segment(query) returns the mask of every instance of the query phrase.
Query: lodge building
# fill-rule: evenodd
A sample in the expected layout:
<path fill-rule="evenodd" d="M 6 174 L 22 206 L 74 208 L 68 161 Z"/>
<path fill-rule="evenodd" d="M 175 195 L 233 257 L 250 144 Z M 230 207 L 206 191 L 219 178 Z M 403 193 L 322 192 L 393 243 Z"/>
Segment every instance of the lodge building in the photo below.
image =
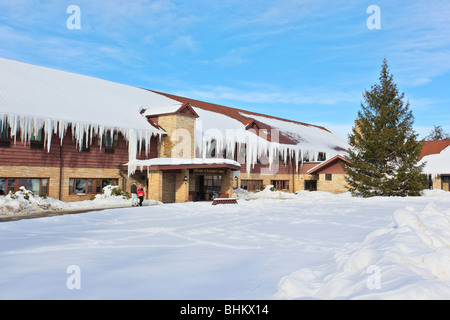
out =
<path fill-rule="evenodd" d="M 429 189 L 435 189 L 439 190 L 450 191 L 450 140 L 443 140 L 439 141 L 428 141 L 424 142 L 419 158 L 421 163 L 425 163 L 422 173 L 428 177 L 429 185 Z"/>
<path fill-rule="evenodd" d="M 17 191 L 22 186 L 36 193 L 69 202 L 90 199 L 101 191 L 107 185 L 117 185 L 127 192 L 135 181 L 146 189 L 146 198 L 166 203 L 209 200 L 218 196 L 231 196 L 235 187 L 257 192 L 268 185 L 287 192 L 322 190 L 335 193 L 346 192 L 345 173 L 342 166 L 349 146 L 345 140 L 324 127 L 313 125 L 144 89 L 0 58 L 0 195 Z"/>

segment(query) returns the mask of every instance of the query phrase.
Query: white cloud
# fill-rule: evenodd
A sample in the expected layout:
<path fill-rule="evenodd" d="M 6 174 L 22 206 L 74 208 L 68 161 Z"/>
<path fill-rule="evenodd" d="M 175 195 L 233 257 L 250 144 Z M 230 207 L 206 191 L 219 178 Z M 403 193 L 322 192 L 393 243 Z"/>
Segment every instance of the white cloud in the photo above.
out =
<path fill-rule="evenodd" d="M 386 2 L 383 12 L 383 19 L 386 30 L 386 39 L 383 49 L 387 52 L 394 62 L 398 71 L 400 81 L 404 84 L 411 87 L 428 84 L 432 81 L 434 77 L 448 73 L 450 70 L 450 30 L 448 24 L 450 13 L 450 1 L 436 0 L 432 2 L 420 0 L 399 5 L 397 1 L 394 6 Z"/>
<path fill-rule="evenodd" d="M 419 98 L 409 97 L 411 98 L 406 97 L 410 103 L 410 107 L 413 109 L 418 110 L 428 110 L 432 109 L 435 105 L 447 102 L 447 100 L 440 100 L 429 98 Z"/>
<path fill-rule="evenodd" d="M 195 52 L 198 50 L 199 44 L 195 41 L 191 35 L 180 35 L 175 37 L 175 38 L 172 42 L 169 47 L 171 52 L 174 53 L 178 53 L 186 51 Z"/>

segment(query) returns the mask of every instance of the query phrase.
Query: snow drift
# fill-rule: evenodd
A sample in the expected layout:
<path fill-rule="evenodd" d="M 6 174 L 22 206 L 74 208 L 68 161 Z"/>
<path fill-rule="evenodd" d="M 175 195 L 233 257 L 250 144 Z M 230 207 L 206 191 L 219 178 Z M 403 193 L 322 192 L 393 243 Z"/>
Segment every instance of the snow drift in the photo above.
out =
<path fill-rule="evenodd" d="M 131 206 L 131 199 L 114 191 L 120 188 L 117 186 L 105 186 L 102 193 L 95 195 L 94 199 L 67 203 L 62 201 L 47 197 L 41 197 L 28 190 L 21 186 L 19 191 L 0 197 L 0 215 L 23 215 L 47 211 L 87 210 L 91 209 L 93 210 L 101 208 Z M 152 200 L 145 200 L 143 205 L 149 205 L 160 204 L 159 202 Z"/>
<path fill-rule="evenodd" d="M 422 197 L 401 198 L 397 197 L 355 198 L 347 194 L 338 195 L 322 192 L 302 192 L 292 199 L 272 199 L 238 200 L 238 205 L 213 206 L 209 203 L 198 202 L 161 205 L 135 208 L 129 207 L 104 211 L 0 223 L 0 299 L 174 299 L 178 300 L 213 299 L 371 299 L 445 299 L 450 296 L 448 251 L 450 226 L 449 217 L 450 192 L 425 191 Z M 79 265 L 81 272 L 81 290 L 71 290 L 65 285 L 71 275 L 66 273 L 68 266 Z"/>
<path fill-rule="evenodd" d="M 363 243 L 353 245 L 335 254 L 334 258 L 325 265 L 314 268 L 304 268 L 285 277 L 280 281 L 276 297 L 282 299 L 304 299 L 308 298 L 329 299 L 450 299 L 450 210 L 441 211 L 434 203 L 430 203 L 422 211 L 418 211 L 411 207 L 397 210 L 393 216 L 393 223 L 389 226 L 375 231 L 368 235 Z"/>

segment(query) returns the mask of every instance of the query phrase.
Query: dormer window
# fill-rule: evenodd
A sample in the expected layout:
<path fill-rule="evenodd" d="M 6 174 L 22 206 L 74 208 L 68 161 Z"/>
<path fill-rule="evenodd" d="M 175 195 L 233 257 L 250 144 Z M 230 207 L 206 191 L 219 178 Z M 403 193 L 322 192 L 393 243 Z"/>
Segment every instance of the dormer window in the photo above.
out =
<path fill-rule="evenodd" d="M 111 134 L 105 134 L 103 137 L 103 146 L 107 148 L 119 147 L 119 136 L 116 132 L 112 138 Z"/>
<path fill-rule="evenodd" d="M 44 130 L 40 129 L 39 130 L 33 133 L 30 139 L 30 145 L 31 149 L 42 149 L 44 148 L 43 135 L 43 131 Z"/>
<path fill-rule="evenodd" d="M 109 133 L 104 134 L 103 136 L 102 143 L 103 148 L 104 146 L 105 153 L 114 153 L 114 149 L 119 146 L 119 135 L 116 131 L 113 136 Z M 100 145 L 100 140 L 99 143 Z"/>
<path fill-rule="evenodd" d="M 10 141 L 10 131 L 8 126 L 0 121 L 0 147 L 6 147 L 10 146 L 11 142 Z"/>
<path fill-rule="evenodd" d="M 80 141 L 80 150 L 78 151 L 85 152 L 90 152 L 90 148 L 89 144 L 87 145 L 86 145 L 88 141 L 88 136 L 85 132 L 83 135 L 82 141 Z M 74 135 L 72 138 L 72 143 L 77 144 L 76 138 Z"/>
<path fill-rule="evenodd" d="M 321 162 L 324 161 L 326 161 L 326 153 L 321 152 L 318 154 L 318 158 L 317 160 Z"/>

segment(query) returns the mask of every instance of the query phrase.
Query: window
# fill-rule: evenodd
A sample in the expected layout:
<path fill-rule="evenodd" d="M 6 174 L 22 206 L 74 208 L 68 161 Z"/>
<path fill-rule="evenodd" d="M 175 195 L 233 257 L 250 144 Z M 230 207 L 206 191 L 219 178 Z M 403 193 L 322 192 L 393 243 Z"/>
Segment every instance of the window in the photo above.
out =
<path fill-rule="evenodd" d="M 89 143 L 88 137 L 86 133 L 84 133 L 83 136 L 82 141 L 80 141 L 80 151 L 83 152 L 90 152 L 90 147 L 88 141 Z M 72 143 L 75 144 L 77 143 L 75 135 L 73 135 L 72 138 Z M 88 146 L 85 145 L 88 143 Z"/>
<path fill-rule="evenodd" d="M 3 124 L 4 123 L 0 122 L 0 139 L 9 139 L 9 128 L 7 126 L 3 126 Z"/>
<path fill-rule="evenodd" d="M 15 179 L 13 179 L 9 178 L 8 180 L 7 178 L 8 184 L 8 194 L 9 192 L 13 192 L 17 191 L 15 189 Z"/>
<path fill-rule="evenodd" d="M 40 193 L 43 194 L 48 194 L 49 190 L 49 179 L 41 179 L 41 188 Z"/>
<path fill-rule="evenodd" d="M 111 154 L 115 152 L 114 148 L 118 147 L 119 145 L 119 134 L 117 133 L 113 134 L 115 135 L 113 136 L 109 133 L 107 133 L 103 135 L 102 141 L 102 145 L 104 148 L 104 152 L 107 153 Z M 100 138 L 99 140 L 99 146 L 100 144 Z"/>
<path fill-rule="evenodd" d="M 19 188 L 22 187 L 27 188 L 27 179 L 25 178 L 20 178 L 22 179 L 18 179 L 19 183 Z"/>
<path fill-rule="evenodd" d="M 275 188 L 277 190 L 288 190 L 289 188 L 289 180 L 272 180 L 271 183 Z"/>
<path fill-rule="evenodd" d="M 41 129 L 36 132 L 34 132 L 30 139 L 30 145 L 31 149 L 42 149 L 44 148 L 43 137 L 43 130 Z"/>
<path fill-rule="evenodd" d="M 69 193 L 72 194 L 86 194 L 87 192 L 86 186 L 87 184 L 87 179 L 69 179 Z"/>
<path fill-rule="evenodd" d="M 317 155 L 317 159 L 314 155 L 310 156 L 307 152 L 303 157 L 303 160 L 298 162 L 301 163 L 318 162 L 322 162 L 326 160 L 326 153 L 321 152 Z"/>
<path fill-rule="evenodd" d="M 114 148 L 119 146 L 119 135 L 116 131 L 113 136 L 109 133 L 104 134 L 101 143 L 103 147 L 105 147 L 106 151 L 108 149 Z M 100 138 L 99 140 L 99 146 L 100 144 Z"/>
<path fill-rule="evenodd" d="M 5 147 L 10 146 L 11 142 L 10 141 L 10 133 L 9 129 L 7 125 L 0 121 L 0 147 L 3 146 Z"/>
<path fill-rule="evenodd" d="M 321 153 L 323 152 L 319 153 L 318 158 L 317 160 L 321 162 L 326 160 L 326 153 Z"/>
<path fill-rule="evenodd" d="M 42 140 L 42 129 L 37 130 L 39 131 L 33 133 L 33 135 L 32 135 L 30 140 L 33 142 L 41 142 Z"/>
<path fill-rule="evenodd" d="M 96 182 L 96 193 L 101 193 L 102 191 L 102 179 L 97 179 Z"/>
<path fill-rule="evenodd" d="M 325 180 L 328 181 L 332 181 L 332 174 L 325 174 Z"/>
<path fill-rule="evenodd" d="M 93 179 L 87 179 L 87 192 L 89 193 L 93 193 Z"/>
<path fill-rule="evenodd" d="M 118 179 L 104 179 L 82 178 L 78 179 L 72 178 L 74 179 L 69 179 L 69 194 L 76 194 L 80 195 L 89 194 L 98 194 L 102 192 L 103 187 L 110 185 L 118 185 Z"/>
<path fill-rule="evenodd" d="M 86 189 L 86 179 L 75 179 L 75 193 L 78 194 L 85 194 L 87 190 Z"/>
<path fill-rule="evenodd" d="M 0 178 L 0 195 L 4 195 L 10 192 L 14 193 L 20 190 L 20 187 L 23 187 L 31 191 L 37 195 L 43 194 L 48 195 L 49 189 L 49 178 Z"/>
<path fill-rule="evenodd" d="M 28 179 L 27 186 L 27 190 L 33 191 L 35 194 L 39 194 L 40 192 L 40 183 L 41 183 L 40 179 Z"/>
<path fill-rule="evenodd" d="M 317 180 L 305 180 L 304 183 L 304 189 L 308 191 L 317 191 Z"/>
<path fill-rule="evenodd" d="M 261 180 L 241 180 L 241 188 L 245 190 L 252 191 L 259 191 L 263 189 L 263 181 Z"/>
<path fill-rule="evenodd" d="M 6 194 L 6 179 L 4 178 L 0 178 L 0 196 L 2 196 Z"/>
<path fill-rule="evenodd" d="M 102 179 L 102 189 L 107 186 L 110 185 L 117 185 L 117 182 L 115 180 L 117 179 Z"/>

